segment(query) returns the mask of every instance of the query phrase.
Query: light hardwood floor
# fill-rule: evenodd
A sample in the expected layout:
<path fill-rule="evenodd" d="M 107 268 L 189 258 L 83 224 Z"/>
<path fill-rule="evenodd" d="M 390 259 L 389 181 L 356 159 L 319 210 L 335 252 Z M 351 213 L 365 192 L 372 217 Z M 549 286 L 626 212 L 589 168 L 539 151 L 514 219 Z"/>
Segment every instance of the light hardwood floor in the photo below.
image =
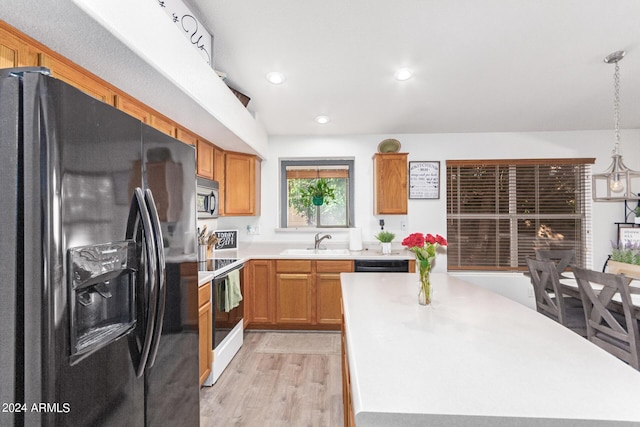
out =
<path fill-rule="evenodd" d="M 246 331 L 243 346 L 213 387 L 202 387 L 200 394 L 200 426 L 207 427 L 243 426 L 248 427 L 293 427 L 318 426 L 337 427 L 343 425 L 340 340 L 340 333 L 298 333 Z"/>

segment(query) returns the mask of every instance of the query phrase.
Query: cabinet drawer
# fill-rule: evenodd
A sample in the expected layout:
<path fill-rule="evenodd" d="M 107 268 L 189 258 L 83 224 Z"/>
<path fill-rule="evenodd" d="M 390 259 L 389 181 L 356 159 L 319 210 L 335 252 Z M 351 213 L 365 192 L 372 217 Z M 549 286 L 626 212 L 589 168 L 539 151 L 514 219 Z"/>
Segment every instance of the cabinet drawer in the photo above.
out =
<path fill-rule="evenodd" d="M 198 307 L 202 307 L 205 304 L 210 301 L 211 293 L 211 285 L 212 284 L 208 283 L 204 285 L 203 285 L 198 288 Z"/>
<path fill-rule="evenodd" d="M 282 272 L 293 273 L 311 273 L 311 260 L 276 260 L 276 272 L 278 273 Z"/>
<path fill-rule="evenodd" d="M 316 271 L 320 273 L 329 272 L 337 272 L 335 273 L 344 272 L 353 272 L 353 260 L 327 260 L 325 261 L 316 261 Z"/>

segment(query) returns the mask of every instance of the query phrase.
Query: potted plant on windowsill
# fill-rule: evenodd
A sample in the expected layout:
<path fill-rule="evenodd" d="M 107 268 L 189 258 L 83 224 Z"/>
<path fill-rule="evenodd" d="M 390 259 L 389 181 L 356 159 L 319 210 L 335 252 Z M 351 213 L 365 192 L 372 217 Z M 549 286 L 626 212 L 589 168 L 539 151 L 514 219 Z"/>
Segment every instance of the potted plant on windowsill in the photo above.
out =
<path fill-rule="evenodd" d="M 305 206 L 320 206 L 325 203 L 329 204 L 335 199 L 335 190 L 328 182 L 325 178 L 318 178 L 315 182 L 300 190 L 300 193 L 302 201 Z"/>
<path fill-rule="evenodd" d="M 376 235 L 374 237 L 381 242 L 382 252 L 384 254 L 390 254 L 391 252 L 391 243 L 395 237 L 395 234 L 391 232 L 385 231 L 381 231 Z"/>

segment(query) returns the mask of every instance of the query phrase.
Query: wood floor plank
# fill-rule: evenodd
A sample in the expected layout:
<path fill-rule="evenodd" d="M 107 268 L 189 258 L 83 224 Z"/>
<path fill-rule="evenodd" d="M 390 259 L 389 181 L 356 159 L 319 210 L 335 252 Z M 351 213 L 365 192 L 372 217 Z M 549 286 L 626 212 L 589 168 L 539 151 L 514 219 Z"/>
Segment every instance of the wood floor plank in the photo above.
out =
<path fill-rule="evenodd" d="M 288 335 L 284 332 L 264 332 L 252 331 L 245 333 L 243 346 L 213 387 L 204 387 L 200 394 L 201 427 L 214 427 L 240 426 L 247 427 L 335 427 L 343 425 L 342 402 L 341 367 L 340 353 L 318 347 L 319 343 L 327 342 L 327 335 L 335 332 L 305 334 L 303 344 L 295 334 Z M 277 353 L 266 353 L 263 340 L 275 340 L 281 343 Z M 296 347 L 296 338 L 300 346 L 306 345 L 311 349 L 315 348 L 317 353 L 297 352 L 302 350 Z M 290 345 L 294 353 L 280 352 Z M 278 334 L 277 338 L 269 334 Z"/>

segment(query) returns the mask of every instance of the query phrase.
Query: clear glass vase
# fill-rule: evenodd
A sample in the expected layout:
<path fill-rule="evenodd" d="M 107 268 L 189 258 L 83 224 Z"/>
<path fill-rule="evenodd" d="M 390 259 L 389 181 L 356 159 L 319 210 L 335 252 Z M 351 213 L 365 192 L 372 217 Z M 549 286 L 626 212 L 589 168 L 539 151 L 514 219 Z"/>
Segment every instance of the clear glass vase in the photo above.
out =
<path fill-rule="evenodd" d="M 430 268 L 420 268 L 419 271 L 420 276 L 419 285 L 418 301 L 420 305 L 431 305 L 432 293 L 430 279 Z"/>

